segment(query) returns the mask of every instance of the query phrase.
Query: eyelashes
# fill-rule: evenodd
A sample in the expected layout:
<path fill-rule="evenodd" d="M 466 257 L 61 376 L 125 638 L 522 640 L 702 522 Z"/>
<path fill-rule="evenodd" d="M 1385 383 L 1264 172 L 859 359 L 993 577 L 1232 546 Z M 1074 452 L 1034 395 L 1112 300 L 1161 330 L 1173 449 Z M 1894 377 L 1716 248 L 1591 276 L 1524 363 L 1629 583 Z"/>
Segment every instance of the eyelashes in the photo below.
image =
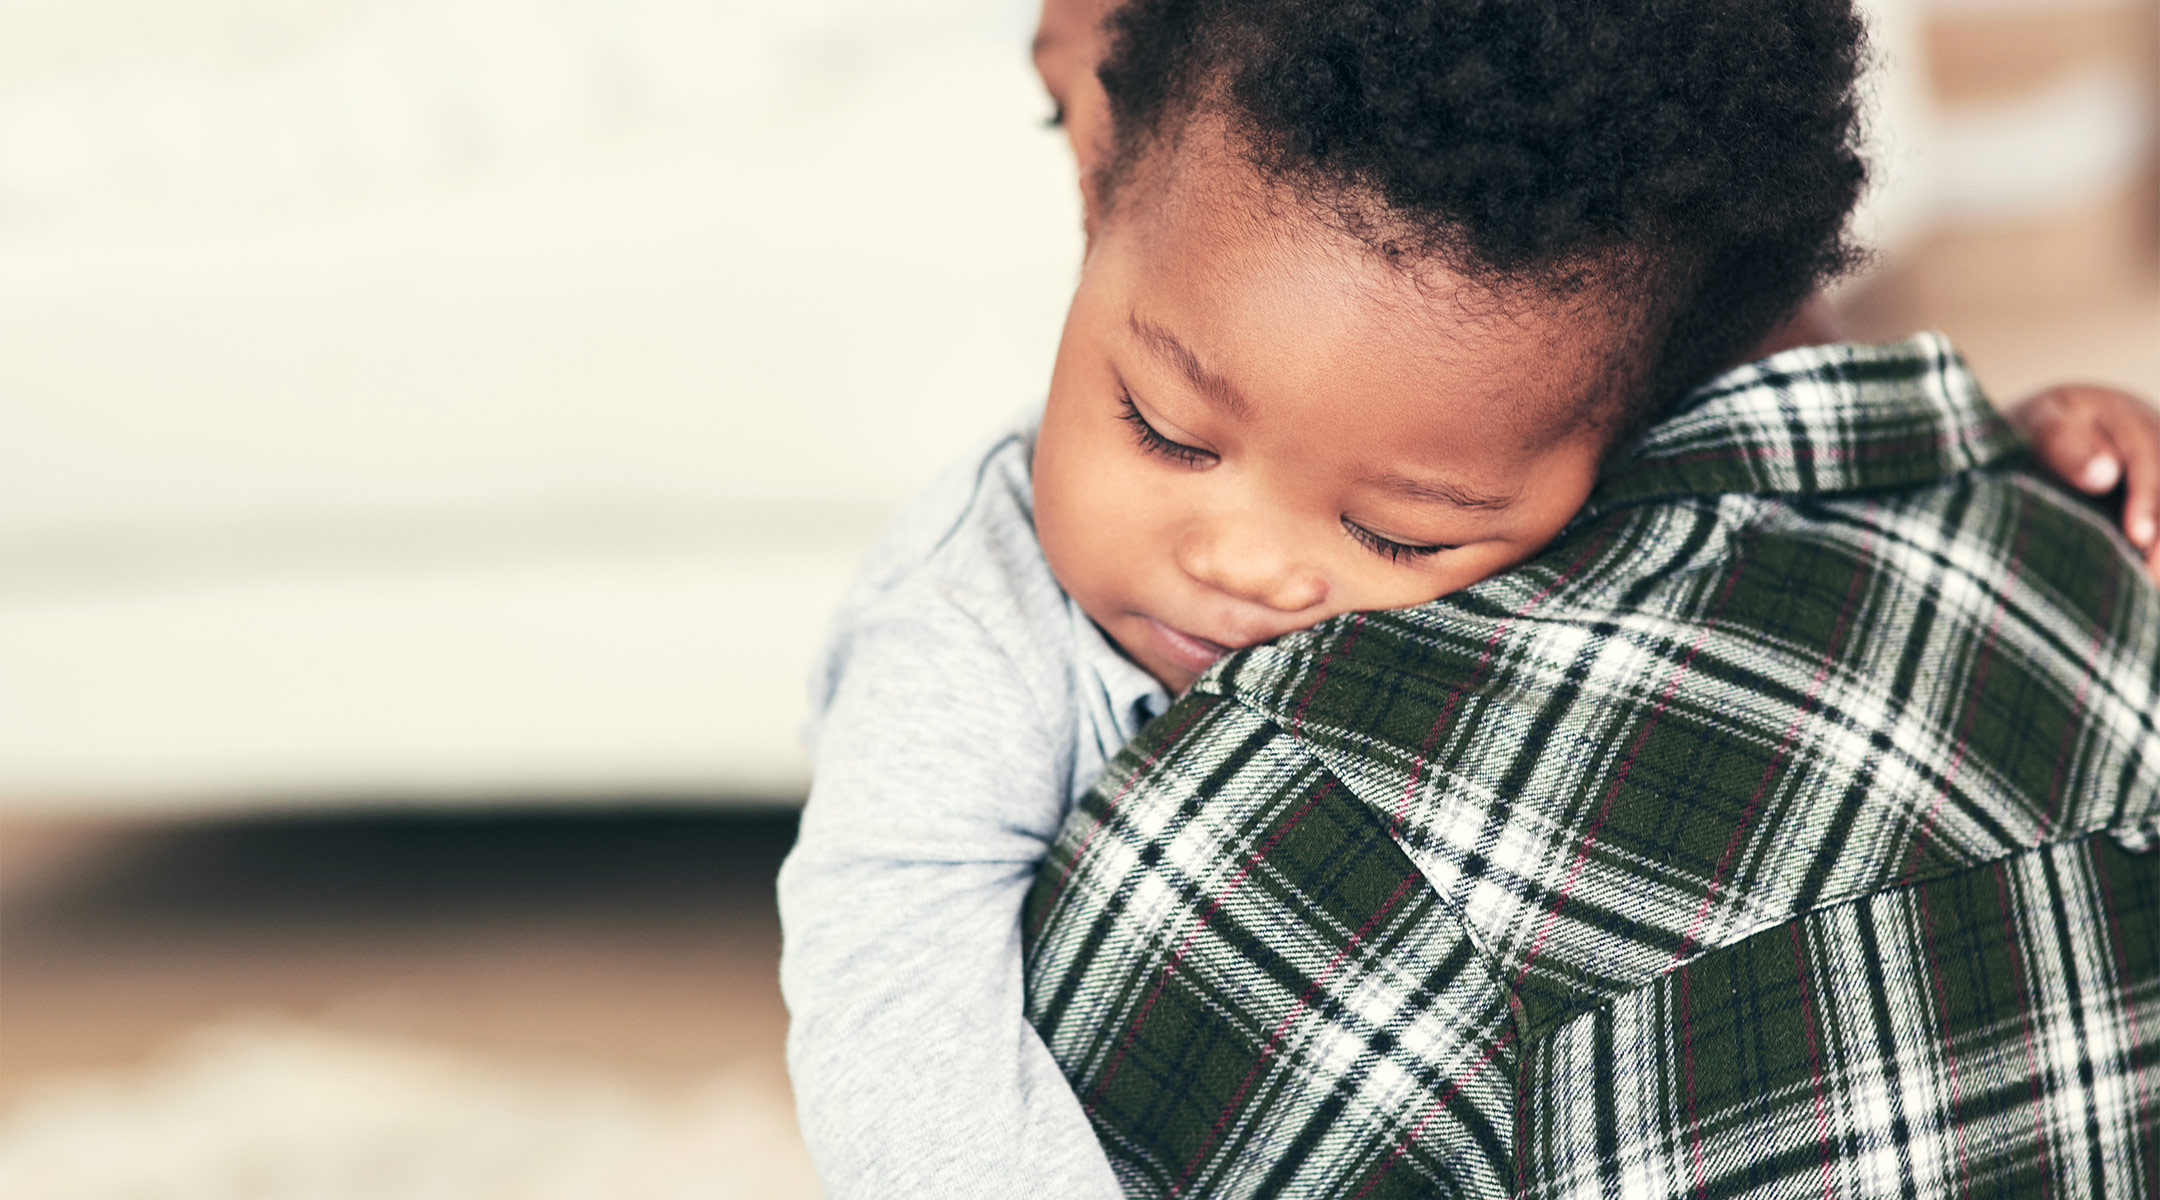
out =
<path fill-rule="evenodd" d="M 1217 461 L 1218 456 L 1212 452 L 1171 440 L 1154 428 L 1139 410 L 1129 391 L 1121 389 L 1119 419 L 1131 427 L 1136 443 L 1143 452 L 1187 468 L 1204 466 Z M 1343 516 L 1341 523 L 1346 532 L 1366 549 L 1396 563 L 1419 560 L 1459 546 L 1448 544 L 1412 544 L 1399 542 L 1376 533 Z"/>
<path fill-rule="evenodd" d="M 1124 421 L 1133 429 L 1136 440 L 1143 451 L 1187 467 L 1201 466 L 1214 461 L 1218 457 L 1211 452 L 1170 440 L 1152 427 L 1141 413 L 1128 391 L 1121 391 L 1120 401 L 1122 410 L 1119 419 Z"/>
<path fill-rule="evenodd" d="M 1050 129 L 1060 129 L 1066 124 L 1066 112 L 1062 101 L 1052 100 L 1052 111 L 1043 120 L 1044 127 Z"/>
<path fill-rule="evenodd" d="M 1415 545 L 1398 542 L 1384 537 L 1352 522 L 1345 516 L 1341 522 L 1346 531 L 1358 542 L 1374 552 L 1394 562 L 1427 557 L 1457 547 L 1445 544 Z"/>

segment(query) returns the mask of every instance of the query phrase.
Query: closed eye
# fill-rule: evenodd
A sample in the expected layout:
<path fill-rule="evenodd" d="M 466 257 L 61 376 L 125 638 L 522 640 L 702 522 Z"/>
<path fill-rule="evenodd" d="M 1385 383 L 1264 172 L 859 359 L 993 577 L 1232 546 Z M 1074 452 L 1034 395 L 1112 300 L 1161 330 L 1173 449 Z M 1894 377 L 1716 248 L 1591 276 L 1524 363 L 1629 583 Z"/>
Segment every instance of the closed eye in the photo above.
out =
<path fill-rule="evenodd" d="M 1345 530 L 1358 542 L 1374 552 L 1395 562 L 1426 557 L 1440 552 L 1459 548 L 1453 544 L 1408 544 L 1389 539 L 1357 524 L 1346 517 L 1341 520 Z"/>
<path fill-rule="evenodd" d="M 1167 438 L 1150 425 L 1135 403 L 1129 391 L 1121 391 L 1121 412 L 1119 418 L 1132 427 L 1136 441 L 1143 451 L 1187 467 L 1204 466 L 1217 460 L 1217 455 L 1210 451 L 1180 443 Z"/>

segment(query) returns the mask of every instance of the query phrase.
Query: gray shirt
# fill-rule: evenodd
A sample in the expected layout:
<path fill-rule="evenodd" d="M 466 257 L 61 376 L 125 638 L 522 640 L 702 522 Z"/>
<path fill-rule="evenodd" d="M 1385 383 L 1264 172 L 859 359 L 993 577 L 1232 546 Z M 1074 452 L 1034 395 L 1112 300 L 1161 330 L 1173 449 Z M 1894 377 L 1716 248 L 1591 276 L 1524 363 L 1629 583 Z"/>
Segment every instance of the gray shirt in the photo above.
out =
<path fill-rule="evenodd" d="M 1158 683 L 1117 652 L 1053 579 L 1033 532 L 1030 477 L 1032 429 L 1022 429 L 951 469 L 885 533 L 844 601 L 813 681 L 815 775 L 798 842 L 781 870 L 782 986 L 791 1015 L 788 1056 L 804 1136 L 829 1197 L 1120 1197 L 1100 1144 L 1068 1083 L 1024 1016 L 1019 919 L 1024 898 L 1070 804 L 1169 697 Z"/>

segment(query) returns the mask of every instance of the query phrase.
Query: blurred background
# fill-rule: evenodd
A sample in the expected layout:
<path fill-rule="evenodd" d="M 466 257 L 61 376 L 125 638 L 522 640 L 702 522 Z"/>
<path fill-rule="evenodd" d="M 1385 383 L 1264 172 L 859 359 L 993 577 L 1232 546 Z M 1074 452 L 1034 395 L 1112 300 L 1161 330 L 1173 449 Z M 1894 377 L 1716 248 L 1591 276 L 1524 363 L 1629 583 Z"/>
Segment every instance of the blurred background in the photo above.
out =
<path fill-rule="evenodd" d="M 1070 165 L 1028 68 L 1030 0 L 166 0 L 0 0 L 0 1198 L 813 1196 L 783 1076 L 771 881 L 806 783 L 804 678 L 827 612 L 878 526 L 946 461 L 1039 399 L 1079 253 Z M 2153 0 L 1875 0 L 1877 187 L 1860 219 L 1882 259 L 1836 298 L 1864 336 L 1947 330 L 2001 400 L 2066 379 L 2112 382 L 2160 399 L 2160 14 Z"/>

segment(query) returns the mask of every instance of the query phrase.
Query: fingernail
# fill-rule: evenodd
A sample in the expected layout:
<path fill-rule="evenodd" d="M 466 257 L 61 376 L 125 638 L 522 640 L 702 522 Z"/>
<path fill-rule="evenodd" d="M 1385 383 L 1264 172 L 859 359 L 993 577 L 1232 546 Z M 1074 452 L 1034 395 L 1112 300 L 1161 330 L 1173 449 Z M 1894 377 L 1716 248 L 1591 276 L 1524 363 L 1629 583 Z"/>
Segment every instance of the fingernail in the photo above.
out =
<path fill-rule="evenodd" d="M 2120 477 L 2121 470 L 2119 462 L 2111 456 L 2103 455 L 2093 459 L 2086 465 L 2081 474 L 2082 485 L 2090 490 L 2101 491 L 2112 489 Z"/>
<path fill-rule="evenodd" d="M 2127 524 L 2127 532 L 2132 542 L 2141 547 L 2147 547 L 2152 541 L 2155 533 L 2153 518 L 2144 514 L 2139 514 L 2130 518 Z"/>

